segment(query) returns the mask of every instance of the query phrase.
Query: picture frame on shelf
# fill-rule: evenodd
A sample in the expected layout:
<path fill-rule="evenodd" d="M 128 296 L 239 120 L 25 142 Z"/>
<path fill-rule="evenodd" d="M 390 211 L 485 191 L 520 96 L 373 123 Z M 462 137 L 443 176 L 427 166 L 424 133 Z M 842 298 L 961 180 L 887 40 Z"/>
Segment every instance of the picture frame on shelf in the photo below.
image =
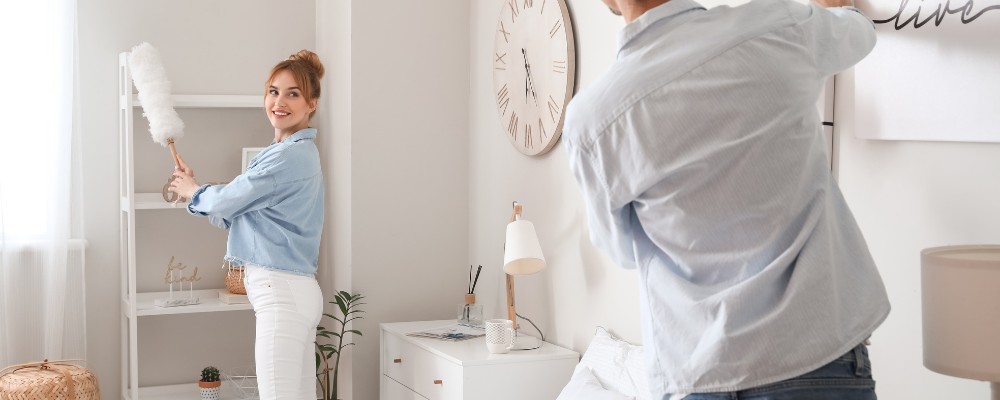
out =
<path fill-rule="evenodd" d="M 265 149 L 264 147 L 246 147 L 242 149 L 242 166 L 241 173 L 245 173 L 250 163 L 259 153 Z"/>

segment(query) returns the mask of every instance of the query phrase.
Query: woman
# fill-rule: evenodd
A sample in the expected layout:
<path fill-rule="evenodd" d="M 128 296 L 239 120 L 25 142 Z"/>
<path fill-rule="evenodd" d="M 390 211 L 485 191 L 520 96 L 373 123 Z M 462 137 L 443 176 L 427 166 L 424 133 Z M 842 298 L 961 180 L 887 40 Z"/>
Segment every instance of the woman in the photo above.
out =
<path fill-rule="evenodd" d="M 316 109 L 324 69 L 316 53 L 303 50 L 276 64 L 265 84 L 264 110 L 274 129 L 274 141 L 251 161 L 246 171 L 226 185 L 199 185 L 194 178 L 194 172 L 181 160 L 170 189 L 189 200 L 188 210 L 190 214 L 206 216 L 215 225 L 229 230 L 226 261 L 245 267 L 247 293 L 256 315 L 256 334 L 255 353 L 258 384 L 261 399 L 315 399 L 314 343 L 323 305 L 323 298 L 315 277 L 324 213 L 323 179 L 315 140 L 316 130 L 308 125 Z"/>

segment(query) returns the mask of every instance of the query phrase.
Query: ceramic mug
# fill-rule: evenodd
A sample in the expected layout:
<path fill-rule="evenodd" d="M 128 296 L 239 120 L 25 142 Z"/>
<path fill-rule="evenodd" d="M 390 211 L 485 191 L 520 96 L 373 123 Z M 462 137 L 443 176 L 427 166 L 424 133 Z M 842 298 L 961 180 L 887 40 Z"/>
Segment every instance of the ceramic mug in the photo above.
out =
<path fill-rule="evenodd" d="M 512 327 L 513 324 L 511 320 L 503 319 L 491 319 L 485 321 L 485 328 L 486 346 L 490 353 L 499 354 L 508 353 L 514 344 L 515 337 L 515 333 Z"/>

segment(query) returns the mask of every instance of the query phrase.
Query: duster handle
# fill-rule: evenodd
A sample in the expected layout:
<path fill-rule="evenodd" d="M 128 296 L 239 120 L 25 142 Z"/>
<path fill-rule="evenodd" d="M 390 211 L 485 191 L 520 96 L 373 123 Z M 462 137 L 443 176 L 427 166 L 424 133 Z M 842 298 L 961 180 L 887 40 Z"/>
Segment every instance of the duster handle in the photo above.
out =
<path fill-rule="evenodd" d="M 168 138 L 167 141 L 168 147 L 171 153 L 175 163 L 175 167 L 180 168 L 180 159 L 175 147 L 173 138 Z"/>

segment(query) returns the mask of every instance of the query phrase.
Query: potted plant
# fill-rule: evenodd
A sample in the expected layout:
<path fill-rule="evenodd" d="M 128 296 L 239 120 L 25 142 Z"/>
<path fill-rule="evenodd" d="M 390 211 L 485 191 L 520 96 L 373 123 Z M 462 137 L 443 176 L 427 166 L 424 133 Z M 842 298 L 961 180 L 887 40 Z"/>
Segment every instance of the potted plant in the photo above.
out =
<path fill-rule="evenodd" d="M 354 345 L 353 341 L 345 343 L 345 339 L 348 334 L 363 335 L 359 330 L 347 329 L 348 324 L 353 320 L 362 318 L 359 314 L 365 312 L 358 308 L 366 303 L 360 303 L 364 297 L 359 294 L 354 294 L 344 291 L 340 291 L 335 296 L 335 300 L 328 303 L 336 304 L 340 313 L 340 317 L 326 313 L 322 314 L 336 321 L 338 326 L 332 331 L 322 326 L 317 326 L 317 336 L 322 336 L 335 343 L 321 344 L 317 339 L 316 348 L 317 379 L 323 392 L 322 400 L 338 400 L 338 387 L 339 367 L 342 351 L 350 345 Z M 330 358 L 336 357 L 331 366 Z"/>
<path fill-rule="evenodd" d="M 198 382 L 201 394 L 201 400 L 218 400 L 220 397 L 220 389 L 221 384 L 219 371 L 216 367 L 208 366 L 203 369 L 201 373 L 201 380 Z"/>

